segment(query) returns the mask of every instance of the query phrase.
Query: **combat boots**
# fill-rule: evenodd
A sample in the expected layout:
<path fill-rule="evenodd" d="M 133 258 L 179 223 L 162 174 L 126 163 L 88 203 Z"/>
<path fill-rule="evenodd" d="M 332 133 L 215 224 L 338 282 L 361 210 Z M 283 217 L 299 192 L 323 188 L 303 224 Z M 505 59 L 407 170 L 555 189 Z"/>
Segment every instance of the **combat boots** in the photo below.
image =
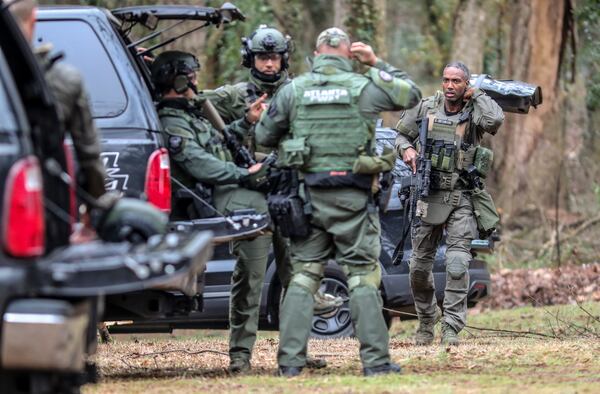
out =
<path fill-rule="evenodd" d="M 441 344 L 444 345 L 451 346 L 455 346 L 459 345 L 459 341 L 458 334 L 451 326 L 444 321 L 441 328 L 442 334 Z"/>
<path fill-rule="evenodd" d="M 438 323 L 442 316 L 442 312 L 440 308 L 436 304 L 436 310 L 433 319 L 423 320 L 419 320 L 419 326 L 416 332 L 415 337 L 415 345 L 420 346 L 427 346 L 432 344 L 434 340 L 434 326 Z"/>
<path fill-rule="evenodd" d="M 251 367 L 250 361 L 248 359 L 240 358 L 233 358 L 230 360 L 230 364 L 228 368 L 228 372 L 233 375 L 242 374 L 250 371 Z"/>

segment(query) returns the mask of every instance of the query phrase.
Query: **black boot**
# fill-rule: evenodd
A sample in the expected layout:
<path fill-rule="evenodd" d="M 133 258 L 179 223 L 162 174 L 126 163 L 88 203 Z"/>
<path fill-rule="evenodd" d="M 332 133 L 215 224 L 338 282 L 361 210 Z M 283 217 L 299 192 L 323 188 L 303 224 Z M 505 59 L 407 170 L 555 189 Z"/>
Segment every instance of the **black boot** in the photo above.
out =
<path fill-rule="evenodd" d="M 373 367 L 364 367 L 363 372 L 364 376 L 370 376 L 387 374 L 394 373 L 401 373 L 401 367 L 394 363 L 386 363 L 381 365 Z"/>
<path fill-rule="evenodd" d="M 302 371 L 303 367 L 295 367 L 279 366 L 278 372 L 278 376 L 291 378 L 300 375 Z"/>

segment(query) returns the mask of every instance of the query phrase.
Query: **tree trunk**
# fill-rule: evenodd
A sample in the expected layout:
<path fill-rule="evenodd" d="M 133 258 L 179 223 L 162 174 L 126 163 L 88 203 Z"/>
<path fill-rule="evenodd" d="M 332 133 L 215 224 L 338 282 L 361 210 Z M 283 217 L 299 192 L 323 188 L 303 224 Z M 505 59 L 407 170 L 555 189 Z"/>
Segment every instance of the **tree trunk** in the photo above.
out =
<path fill-rule="evenodd" d="M 483 69 L 484 48 L 486 39 L 487 19 L 482 0 L 461 0 L 456 9 L 453 27 L 453 36 L 451 54 L 451 60 L 458 60 L 464 62 L 470 69 L 474 73 L 481 73 Z"/>
<path fill-rule="evenodd" d="M 566 6 L 570 4 L 569 0 L 557 0 L 550 3 L 544 0 L 513 0 L 509 7 L 509 22 L 512 27 L 509 44 L 507 73 L 511 78 L 518 79 L 541 86 L 543 94 L 544 102 L 538 109 L 532 109 L 528 115 L 507 114 L 504 126 L 492 140 L 492 145 L 496 154 L 495 173 L 495 189 L 498 206 L 503 208 L 505 219 L 509 221 L 521 211 L 532 208 L 543 212 L 542 207 L 554 206 L 556 195 L 555 189 L 561 175 L 565 144 L 563 114 L 565 96 L 559 88 L 559 68 Z"/>

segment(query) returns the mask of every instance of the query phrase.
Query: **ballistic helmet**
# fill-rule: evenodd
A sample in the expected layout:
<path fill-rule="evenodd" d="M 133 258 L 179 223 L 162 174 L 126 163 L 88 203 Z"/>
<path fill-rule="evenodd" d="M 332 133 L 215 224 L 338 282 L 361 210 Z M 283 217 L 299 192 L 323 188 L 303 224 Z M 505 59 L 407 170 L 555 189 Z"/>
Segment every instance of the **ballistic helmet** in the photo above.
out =
<path fill-rule="evenodd" d="M 180 51 L 165 51 L 155 58 L 151 67 L 152 81 L 160 94 L 172 88 L 179 94 L 184 93 L 189 87 L 196 92 L 196 86 L 192 83 L 194 73 L 200 70 L 200 65 L 196 57 L 192 54 Z"/>
<path fill-rule="evenodd" d="M 99 237 L 105 241 L 112 242 L 117 242 L 128 241 L 134 243 L 144 242 L 151 236 L 157 234 L 164 234 L 167 230 L 168 216 L 149 203 L 141 200 L 130 198 L 121 198 L 113 204 L 111 208 L 106 211 L 99 213 L 98 217 L 91 220 L 98 222 L 95 227 Z"/>
<path fill-rule="evenodd" d="M 281 32 L 274 28 L 269 27 L 265 25 L 261 25 L 248 37 L 243 37 L 241 50 L 242 60 L 242 65 L 247 68 L 254 70 L 254 55 L 260 53 L 278 53 L 282 56 L 281 69 L 282 71 L 287 69 L 290 49 L 291 40 L 291 36 L 284 36 Z M 273 77 L 264 75 L 267 81 Z M 259 79 L 262 79 L 260 73 L 258 74 Z"/>
<path fill-rule="evenodd" d="M 343 42 L 350 46 L 350 40 L 348 35 L 342 30 L 336 27 L 332 27 L 325 30 L 320 33 L 317 39 L 316 44 L 316 48 L 318 48 L 324 44 L 335 48 L 339 46 Z"/>

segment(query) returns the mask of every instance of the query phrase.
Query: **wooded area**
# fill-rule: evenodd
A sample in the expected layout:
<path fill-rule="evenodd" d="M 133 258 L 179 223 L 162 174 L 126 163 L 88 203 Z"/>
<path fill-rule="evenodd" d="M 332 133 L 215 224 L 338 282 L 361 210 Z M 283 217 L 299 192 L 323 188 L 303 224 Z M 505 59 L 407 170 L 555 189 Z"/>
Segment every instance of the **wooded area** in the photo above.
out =
<path fill-rule="evenodd" d="M 333 25 L 344 27 L 354 40 L 363 40 L 374 46 L 381 57 L 407 71 L 422 88 L 424 95 L 430 95 L 438 88 L 442 67 L 451 60 L 461 60 L 468 65 L 473 73 L 487 73 L 497 78 L 522 80 L 542 87 L 544 103 L 526 115 L 507 114 L 505 123 L 496 137 L 484 140 L 495 151 L 494 174 L 488 184 L 503 215 L 504 230 L 534 234 L 536 242 L 550 242 L 571 226 L 575 227 L 600 213 L 600 117 L 598 109 L 600 105 L 600 0 L 316 0 L 234 0 L 248 20 L 218 29 L 203 30 L 177 42 L 173 46 L 198 53 L 202 63 L 201 86 L 212 87 L 242 79 L 247 71 L 240 66 L 240 39 L 262 23 L 272 25 L 293 36 L 295 48 L 292 58 L 292 73 L 306 71 L 305 58 L 311 55 L 318 31 Z M 40 1 L 44 4 L 84 3 L 109 7 L 156 3 L 148 0 L 117 1 L 113 0 L 62 1 Z M 206 0 L 203 4 L 219 7 L 223 0 Z M 190 1 L 163 0 L 163 4 L 186 4 Z"/>

